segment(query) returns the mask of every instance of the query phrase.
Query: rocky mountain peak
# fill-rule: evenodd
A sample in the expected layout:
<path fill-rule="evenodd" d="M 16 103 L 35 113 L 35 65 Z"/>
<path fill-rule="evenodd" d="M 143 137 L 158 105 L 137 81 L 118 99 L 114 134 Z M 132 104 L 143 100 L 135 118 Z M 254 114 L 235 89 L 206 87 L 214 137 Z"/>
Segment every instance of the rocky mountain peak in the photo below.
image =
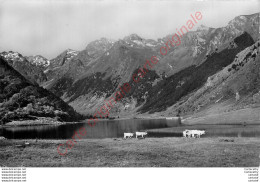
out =
<path fill-rule="evenodd" d="M 27 57 L 25 57 L 21 54 L 17 52 L 10 51 L 8 52 L 4 52 L 0 53 L 0 56 L 11 66 L 21 74 L 28 80 L 32 82 L 30 83 L 37 84 L 44 82 L 47 79 L 43 72 L 42 68 L 40 67 L 33 61 L 32 60 L 36 60 L 36 57 L 39 62 L 42 59 L 44 58 L 40 56 L 32 57 L 34 58 L 31 57 L 31 61 L 28 60 Z"/>
<path fill-rule="evenodd" d="M 254 13 L 256 14 L 248 15 L 241 15 L 234 18 L 233 20 L 229 21 L 229 22 L 225 29 L 227 30 L 228 29 L 232 30 L 233 34 L 237 34 L 236 35 L 244 31 L 247 31 L 253 38 L 256 41 L 259 36 L 259 23 L 260 17 L 259 13 Z"/>
<path fill-rule="evenodd" d="M 211 28 L 204 25 L 200 25 L 197 30 L 200 31 L 207 31 Z"/>
<path fill-rule="evenodd" d="M 103 37 L 99 39 L 91 42 L 87 45 L 86 49 L 90 49 L 89 48 L 100 46 L 98 47 L 104 47 L 104 48 L 108 46 L 108 47 L 116 41 L 109 39 Z"/>
<path fill-rule="evenodd" d="M 61 66 L 65 64 L 65 63 L 73 58 L 78 55 L 79 51 L 76 51 L 71 49 L 67 49 L 58 56 L 50 61 L 50 66 L 53 68 Z"/>
<path fill-rule="evenodd" d="M 142 41 L 143 39 L 139 36 L 136 34 L 129 34 L 131 35 L 127 36 L 122 40 L 128 41 L 126 40 L 135 41 Z"/>
<path fill-rule="evenodd" d="M 69 59 L 71 59 L 79 53 L 80 52 L 75 50 L 69 49 L 68 49 L 65 51 L 67 56 L 68 56 Z"/>
<path fill-rule="evenodd" d="M 100 56 L 105 52 L 108 50 L 114 45 L 115 41 L 113 40 L 112 40 L 105 38 L 101 38 L 101 39 L 93 41 L 89 43 L 84 51 L 91 57 L 95 59 L 96 58 Z"/>
<path fill-rule="evenodd" d="M 36 65 L 37 66 L 41 66 L 46 67 L 50 65 L 50 61 L 46 58 L 40 55 L 33 55 L 35 56 L 30 56 L 26 57 L 28 61 L 32 64 Z"/>
<path fill-rule="evenodd" d="M 145 39 L 142 38 L 136 34 L 131 34 L 131 35 L 124 37 L 123 40 L 124 41 L 129 45 L 132 47 L 135 46 L 141 47 L 140 46 L 142 47 L 145 46 Z"/>
<path fill-rule="evenodd" d="M 25 60 L 23 56 L 19 53 L 18 52 L 8 51 L 9 52 L 4 52 L 0 53 L 1 56 L 8 60 L 13 61 L 20 61 L 21 62 Z"/>

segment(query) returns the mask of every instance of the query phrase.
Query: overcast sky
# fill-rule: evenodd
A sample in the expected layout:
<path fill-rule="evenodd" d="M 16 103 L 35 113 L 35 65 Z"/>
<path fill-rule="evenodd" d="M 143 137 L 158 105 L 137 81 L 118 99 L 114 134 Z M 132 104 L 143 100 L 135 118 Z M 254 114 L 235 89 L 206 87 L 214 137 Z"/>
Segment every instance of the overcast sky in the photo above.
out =
<path fill-rule="evenodd" d="M 202 13 L 203 18 L 198 23 L 194 29 L 202 24 L 211 27 L 219 27 L 226 26 L 228 22 L 238 15 L 245 15 L 260 12 L 260 0 L 230 1 L 186 1 L 146 0 L 138 1 L 134 0 L 122 1 L 100 1 L 59 0 L 55 1 L 41 0 L 0 0 L 0 52 L 10 50 L 17 51 L 26 56 L 39 54 L 52 59 L 65 50 L 69 48 L 77 50 L 83 50 L 89 42 L 104 37 L 117 40 L 135 32 L 142 37 L 155 39 L 160 38 L 175 32 L 190 19 L 190 15 L 198 11 Z"/>

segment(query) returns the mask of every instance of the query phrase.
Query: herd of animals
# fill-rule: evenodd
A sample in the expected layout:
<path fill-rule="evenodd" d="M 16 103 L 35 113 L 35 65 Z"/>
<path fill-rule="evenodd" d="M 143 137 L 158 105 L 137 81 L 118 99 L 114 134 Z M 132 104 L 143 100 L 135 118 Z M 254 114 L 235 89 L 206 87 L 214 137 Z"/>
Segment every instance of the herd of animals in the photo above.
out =
<path fill-rule="evenodd" d="M 206 133 L 205 130 L 187 130 L 187 129 L 183 131 L 183 137 L 186 137 L 191 138 L 189 137 L 196 138 L 200 138 L 200 136 Z"/>
<path fill-rule="evenodd" d="M 201 135 L 205 134 L 205 130 L 187 130 L 187 129 L 183 131 L 183 137 L 194 138 L 200 138 Z M 136 132 L 135 134 L 137 139 L 139 137 L 145 138 L 145 136 L 149 133 L 145 132 Z M 124 139 L 131 138 L 134 136 L 134 133 L 124 133 Z M 0 141 L 2 139 L 6 139 L 4 137 L 0 137 Z M 37 139 L 36 140 L 37 142 Z M 28 144 L 29 146 L 29 143 Z"/>
<path fill-rule="evenodd" d="M 136 132 L 135 135 L 136 133 L 136 137 L 137 139 L 140 135 L 143 139 L 147 134 L 147 132 Z M 134 133 L 124 133 L 124 139 L 131 138 L 134 136 Z"/>
<path fill-rule="evenodd" d="M 183 137 L 192 138 L 200 138 L 201 136 L 202 135 L 206 133 L 205 130 L 187 130 L 187 129 L 183 131 Z M 137 139 L 140 135 L 140 137 L 145 138 L 145 137 L 147 134 L 147 132 L 136 132 L 135 134 Z M 134 136 L 134 133 L 124 133 L 124 139 L 131 138 Z"/>

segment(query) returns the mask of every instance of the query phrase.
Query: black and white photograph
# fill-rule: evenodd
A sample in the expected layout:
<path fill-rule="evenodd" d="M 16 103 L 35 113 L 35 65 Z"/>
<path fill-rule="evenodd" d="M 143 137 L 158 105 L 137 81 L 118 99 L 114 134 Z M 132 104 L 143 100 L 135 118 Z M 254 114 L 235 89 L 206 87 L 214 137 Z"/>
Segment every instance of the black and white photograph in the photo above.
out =
<path fill-rule="evenodd" d="M 45 175 L 40 171 L 46 169 L 65 171 L 69 169 L 85 171 L 104 168 L 119 169 L 161 169 L 170 170 L 198 168 L 202 171 L 208 169 L 241 169 L 246 181 L 257 182 L 260 161 L 260 0 L 185 0 L 97 0 L 0 0 L 0 157 L 1 181 L 6 182 L 26 182 L 25 172 L 28 167 L 27 177 L 29 182 L 29 169 L 36 170 L 43 180 Z M 55 177 L 44 181 L 59 181 L 58 172 Z M 185 175 L 179 181 L 186 181 Z M 202 182 L 198 177 L 192 180 Z M 169 181 L 178 181 L 172 177 Z M 125 177 L 132 174 L 125 173 Z M 146 181 L 158 181 L 152 179 Z"/>

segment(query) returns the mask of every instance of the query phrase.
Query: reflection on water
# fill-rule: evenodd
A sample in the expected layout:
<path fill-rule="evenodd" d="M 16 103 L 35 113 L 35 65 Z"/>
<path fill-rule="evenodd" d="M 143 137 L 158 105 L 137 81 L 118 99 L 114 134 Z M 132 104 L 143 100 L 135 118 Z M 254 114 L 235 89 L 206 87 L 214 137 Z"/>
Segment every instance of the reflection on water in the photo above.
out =
<path fill-rule="evenodd" d="M 122 137 L 124 132 L 134 132 L 148 129 L 159 128 L 163 128 L 177 126 L 177 120 L 155 119 L 148 120 L 142 119 L 130 119 L 128 120 L 113 120 L 101 121 L 97 122 L 95 126 L 91 127 L 86 123 L 67 124 L 61 125 L 54 125 L 32 126 L 26 126 L 5 128 L 0 131 L 0 136 L 3 136 L 7 138 L 18 139 L 32 138 L 53 139 L 64 139 L 71 138 L 74 134 L 74 132 L 79 130 L 81 127 L 85 127 L 87 132 L 86 136 L 83 138 L 111 138 Z"/>
<path fill-rule="evenodd" d="M 157 119 L 144 120 L 136 119 L 130 119 L 128 120 L 115 120 L 101 121 L 97 122 L 95 126 L 91 127 L 86 123 L 67 124 L 61 125 L 28 126 L 16 127 L 12 127 L 0 129 L 0 135 L 10 139 L 24 139 L 28 138 L 55 139 L 64 139 L 71 138 L 74 134 L 74 132 L 79 130 L 81 127 L 85 127 L 87 132 L 86 136 L 83 138 L 114 138 L 123 137 L 123 132 L 132 132 L 148 130 L 148 137 L 182 137 L 182 132 L 186 129 L 190 129 L 205 130 L 206 134 L 201 137 L 215 137 L 219 136 L 224 137 L 260 137 L 260 125 L 249 125 L 245 126 L 241 125 L 194 125 L 178 126 L 178 122 L 173 120 Z"/>

